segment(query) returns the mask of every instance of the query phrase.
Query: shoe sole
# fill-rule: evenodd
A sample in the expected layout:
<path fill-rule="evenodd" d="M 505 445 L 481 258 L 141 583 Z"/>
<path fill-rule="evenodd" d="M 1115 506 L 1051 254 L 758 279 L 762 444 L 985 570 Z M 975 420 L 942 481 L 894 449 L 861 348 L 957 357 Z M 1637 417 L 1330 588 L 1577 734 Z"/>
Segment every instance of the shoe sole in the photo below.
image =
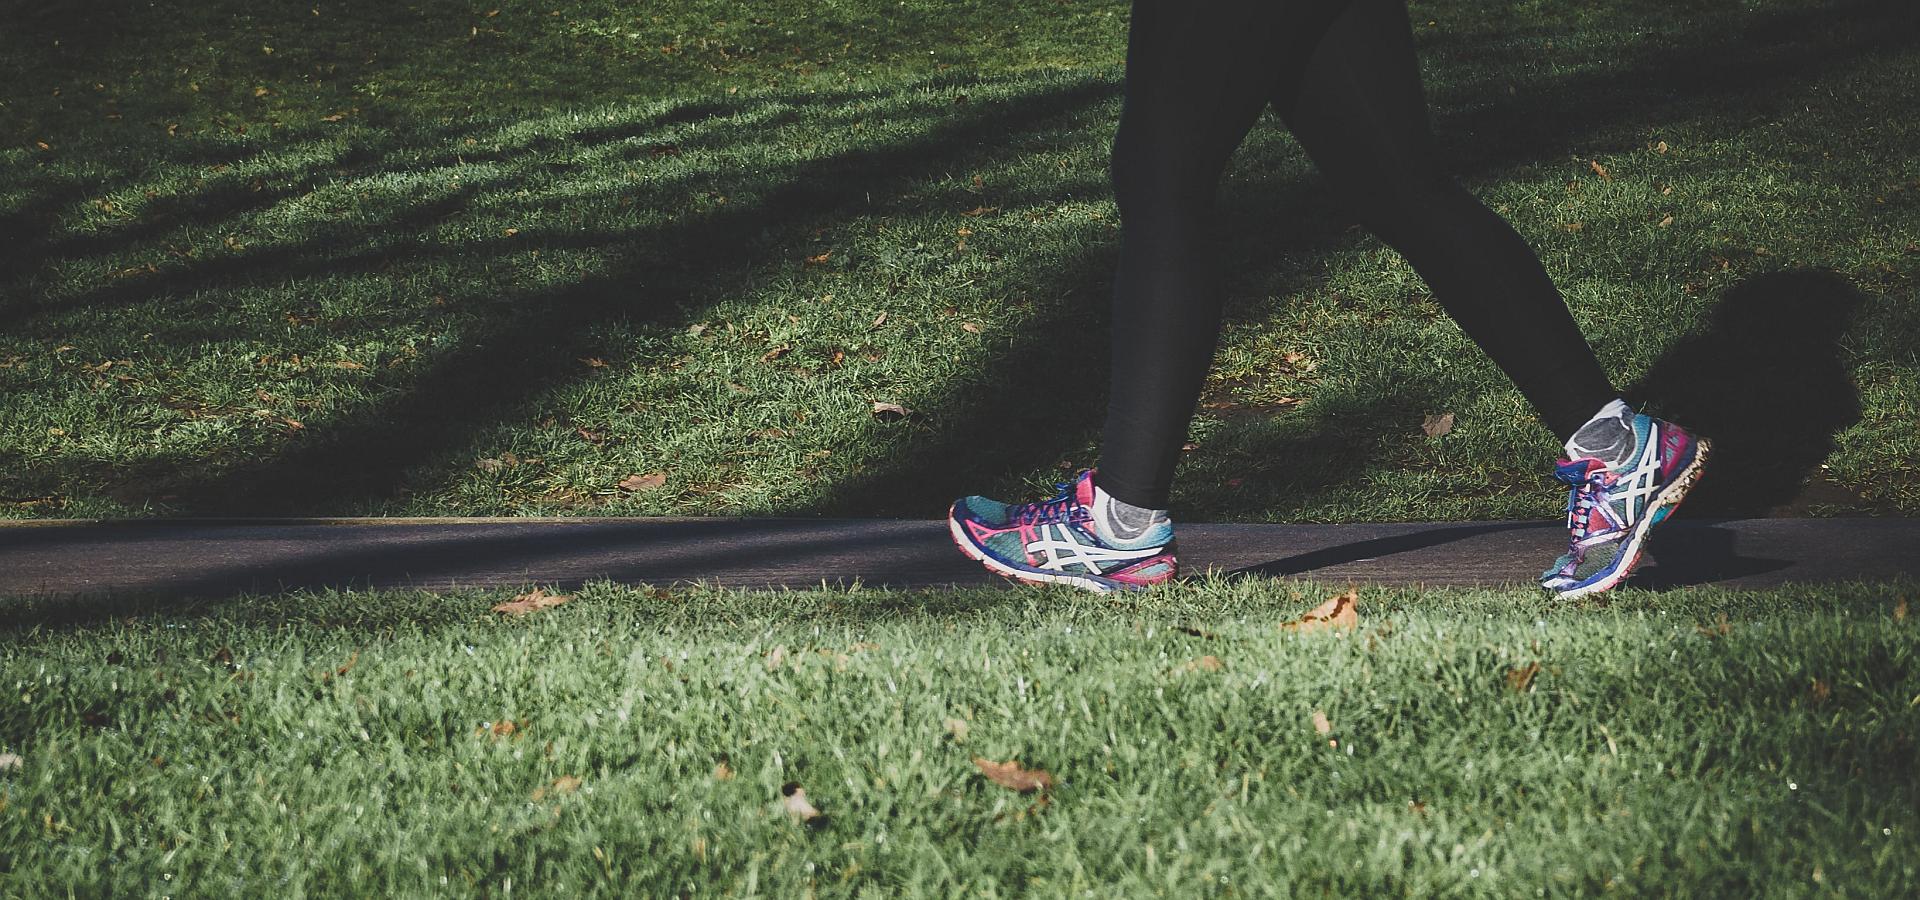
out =
<path fill-rule="evenodd" d="M 1658 495 L 1638 525 L 1631 531 L 1621 557 L 1627 561 L 1599 580 L 1587 585 L 1555 593 L 1556 599 L 1573 599 L 1610 590 L 1629 577 L 1640 562 L 1646 537 L 1676 509 L 1699 480 L 1711 450 L 1711 442 L 1703 438 L 1696 438 L 1695 457 L 1678 478 Z"/>
<path fill-rule="evenodd" d="M 1064 584 L 1103 594 L 1146 590 L 1147 586 L 1131 584 L 1094 576 L 1050 572 L 1011 565 L 987 553 L 976 545 L 960 521 L 950 513 L 948 519 L 950 536 L 957 548 L 966 556 L 981 564 L 991 572 L 1021 583 L 1032 585 Z"/>

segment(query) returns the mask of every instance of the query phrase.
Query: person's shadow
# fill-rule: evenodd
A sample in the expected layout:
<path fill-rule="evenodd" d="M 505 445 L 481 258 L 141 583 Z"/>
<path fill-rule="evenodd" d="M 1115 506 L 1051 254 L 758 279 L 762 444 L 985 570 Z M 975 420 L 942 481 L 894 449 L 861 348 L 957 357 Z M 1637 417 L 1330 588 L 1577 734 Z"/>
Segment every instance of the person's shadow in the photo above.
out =
<path fill-rule="evenodd" d="M 1677 340 L 1627 393 L 1629 400 L 1712 440 L 1713 451 L 1702 480 L 1683 508 L 1687 517 L 1758 517 L 1793 501 L 1834 448 L 1836 435 L 1860 419 L 1860 397 L 1841 356 L 1840 337 L 1865 298 L 1841 276 L 1828 271 L 1799 270 L 1763 274 L 1731 288 L 1712 311 L 1707 328 Z"/>
<path fill-rule="evenodd" d="M 1701 481 L 1676 516 L 1697 521 L 1698 526 L 1657 530 L 1647 548 L 1655 563 L 1632 581 L 1651 588 L 1696 583 L 1768 568 L 1766 561 L 1739 558 L 1729 532 L 1698 520 L 1752 518 L 1797 508 L 1820 489 L 1846 494 L 1817 477 L 1820 465 L 1834 449 L 1837 434 L 1860 419 L 1862 405 L 1841 354 L 1840 338 L 1865 297 L 1842 277 L 1829 271 L 1795 270 L 1760 275 L 1730 288 L 1710 314 L 1706 328 L 1677 340 L 1627 393 L 1628 399 L 1711 440 L 1713 450 Z"/>

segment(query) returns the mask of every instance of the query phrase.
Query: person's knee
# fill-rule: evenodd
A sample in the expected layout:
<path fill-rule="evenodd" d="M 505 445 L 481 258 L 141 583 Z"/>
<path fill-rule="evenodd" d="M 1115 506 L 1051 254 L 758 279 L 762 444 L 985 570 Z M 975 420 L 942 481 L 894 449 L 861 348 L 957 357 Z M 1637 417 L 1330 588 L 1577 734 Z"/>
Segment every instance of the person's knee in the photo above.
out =
<path fill-rule="evenodd" d="M 1350 179 L 1335 191 L 1348 210 L 1364 227 L 1390 242 L 1401 235 L 1414 236 L 1424 232 L 1447 231 L 1458 227 L 1460 218 L 1478 202 L 1449 175 L 1431 167 L 1415 165 L 1368 179 Z"/>
<path fill-rule="evenodd" d="M 1117 204 L 1123 216 L 1128 214 L 1185 219 L 1201 218 L 1211 206 L 1220 176 L 1220 168 L 1190 152 L 1117 138 L 1110 157 L 1110 180 Z"/>

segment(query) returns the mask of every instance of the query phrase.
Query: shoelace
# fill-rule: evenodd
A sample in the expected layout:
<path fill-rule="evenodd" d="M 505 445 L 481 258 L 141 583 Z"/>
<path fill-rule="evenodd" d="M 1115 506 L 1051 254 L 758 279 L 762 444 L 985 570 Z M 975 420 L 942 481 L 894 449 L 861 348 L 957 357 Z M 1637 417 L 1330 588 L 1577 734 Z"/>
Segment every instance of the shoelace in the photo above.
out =
<path fill-rule="evenodd" d="M 1016 507 L 1016 523 L 1024 525 L 1050 523 L 1070 518 L 1072 508 L 1075 504 L 1074 487 L 1073 483 L 1056 483 L 1057 494 L 1050 500 Z"/>
<path fill-rule="evenodd" d="M 1571 536 L 1571 546 L 1576 547 L 1588 536 L 1592 510 L 1606 501 L 1605 469 L 1594 469 L 1581 482 L 1573 487 L 1569 498 L 1567 523 Z"/>

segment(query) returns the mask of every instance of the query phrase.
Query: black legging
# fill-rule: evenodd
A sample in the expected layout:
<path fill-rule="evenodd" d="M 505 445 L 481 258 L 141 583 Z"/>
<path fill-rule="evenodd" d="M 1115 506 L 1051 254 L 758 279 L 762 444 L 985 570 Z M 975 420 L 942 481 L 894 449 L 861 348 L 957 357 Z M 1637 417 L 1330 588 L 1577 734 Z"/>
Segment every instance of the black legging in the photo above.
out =
<path fill-rule="evenodd" d="M 1097 483 L 1122 501 L 1151 508 L 1166 508 L 1175 462 L 1215 347 L 1222 316 L 1222 293 L 1207 227 L 1218 181 L 1230 157 L 1270 102 L 1344 205 L 1372 232 L 1410 261 L 1442 306 L 1516 384 L 1562 441 L 1617 395 L 1534 253 L 1512 228 L 1437 167 L 1404 0 L 1134 0 L 1130 25 L 1123 110 L 1112 150 L 1112 177 L 1123 228 L 1112 321 L 1114 373 Z"/>

